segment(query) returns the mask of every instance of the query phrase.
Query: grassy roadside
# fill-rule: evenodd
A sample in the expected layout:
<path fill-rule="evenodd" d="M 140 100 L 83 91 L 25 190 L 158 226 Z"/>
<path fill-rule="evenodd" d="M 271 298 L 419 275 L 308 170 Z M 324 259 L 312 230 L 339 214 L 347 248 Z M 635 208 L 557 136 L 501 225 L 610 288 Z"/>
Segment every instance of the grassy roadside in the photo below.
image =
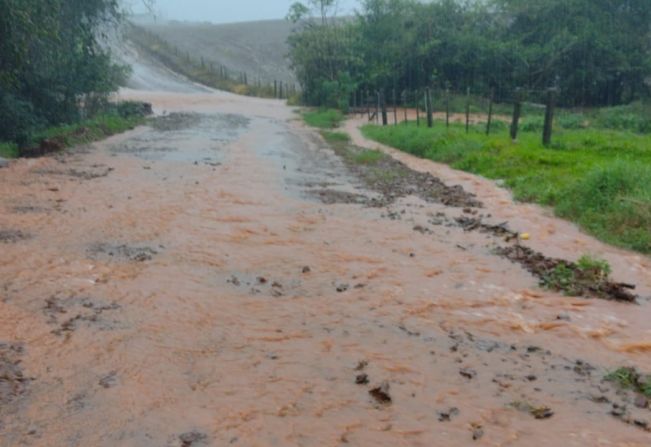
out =
<path fill-rule="evenodd" d="M 468 135 L 463 125 L 452 125 L 449 130 L 440 124 L 431 129 L 410 123 L 406 125 L 381 127 L 365 126 L 362 130 L 366 137 L 421 157 L 448 164 L 453 167 L 490 178 L 503 180 L 506 186 L 510 187 L 518 200 L 534 202 L 553 207 L 557 215 L 578 223 L 583 228 L 603 241 L 647 254 L 651 253 L 651 136 L 631 132 L 600 129 L 563 129 L 555 135 L 555 142 L 552 148 L 543 148 L 538 132 L 523 131 L 518 142 L 513 144 L 505 132 L 486 137 L 482 126 L 474 127 Z"/>
<path fill-rule="evenodd" d="M 18 157 L 19 155 L 18 147 L 15 144 L 11 143 L 0 143 L 0 158 L 2 158 L 9 159 Z"/>
<path fill-rule="evenodd" d="M 307 110 L 302 113 L 302 117 L 307 125 L 321 129 L 334 129 L 338 127 L 345 118 L 344 114 L 338 110 L 334 109 L 318 109 L 314 110 Z"/>
<path fill-rule="evenodd" d="M 0 157 L 7 158 L 17 158 L 21 156 L 38 156 L 57 151 L 77 145 L 101 140 L 110 136 L 124 132 L 144 123 L 146 119 L 142 114 L 134 113 L 123 114 L 116 112 L 112 112 L 99 115 L 94 118 L 67 125 L 58 126 L 45 129 L 33 135 L 31 144 L 24 148 L 19 148 L 14 143 L 0 142 Z"/>

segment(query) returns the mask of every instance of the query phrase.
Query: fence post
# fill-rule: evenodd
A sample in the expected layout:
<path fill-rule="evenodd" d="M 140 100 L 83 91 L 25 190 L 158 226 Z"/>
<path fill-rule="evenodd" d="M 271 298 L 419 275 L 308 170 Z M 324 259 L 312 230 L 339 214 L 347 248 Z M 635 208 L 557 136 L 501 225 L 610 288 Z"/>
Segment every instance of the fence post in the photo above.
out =
<path fill-rule="evenodd" d="M 467 88 L 466 99 L 466 133 L 469 133 L 470 117 L 470 87 Z"/>
<path fill-rule="evenodd" d="M 381 102 L 380 96 L 380 92 L 379 89 L 376 93 L 376 114 L 375 118 L 376 124 L 379 124 L 380 114 L 380 100 Z"/>
<path fill-rule="evenodd" d="M 546 106 L 544 126 L 543 133 L 543 146 L 548 147 L 551 143 L 553 122 L 554 116 L 555 100 L 556 88 L 551 88 L 547 90 Z"/>
<path fill-rule="evenodd" d="M 417 127 L 420 127 L 420 115 L 419 102 L 420 92 L 417 90 L 415 93 L 415 103 L 416 113 L 417 123 Z"/>
<path fill-rule="evenodd" d="M 278 98 L 278 84 L 277 80 L 274 80 L 274 98 Z"/>
<path fill-rule="evenodd" d="M 382 117 L 382 122 L 383 126 L 387 126 L 388 124 L 387 108 L 386 101 L 386 96 L 385 91 L 383 88 L 381 91 L 381 97 Z"/>
<path fill-rule="evenodd" d="M 512 121 L 510 129 L 510 135 L 513 142 L 517 140 L 519 124 L 521 114 L 522 98 L 520 88 L 516 88 L 515 95 L 513 113 Z"/>
<path fill-rule="evenodd" d="M 403 94 L 403 99 L 402 103 L 403 103 L 404 123 L 406 126 L 408 123 L 408 116 L 407 112 L 408 98 L 408 91 L 404 89 Z"/>
<path fill-rule="evenodd" d="M 365 97 L 364 97 L 366 105 L 367 111 L 368 120 L 369 122 L 371 121 L 370 102 L 370 94 L 368 90 L 366 90 L 365 93 Z"/>
<path fill-rule="evenodd" d="M 426 112 L 427 114 L 427 124 L 429 128 L 433 128 L 433 114 L 431 96 L 431 91 L 430 87 L 427 87 L 425 91 Z"/>
<path fill-rule="evenodd" d="M 450 120 L 450 92 L 449 88 L 446 88 L 446 128 L 449 128 Z"/>
<path fill-rule="evenodd" d="M 397 124 L 397 102 L 396 89 L 394 88 L 392 92 L 393 106 L 394 122 L 394 126 L 398 125 Z"/>
<path fill-rule="evenodd" d="M 491 88 L 491 91 L 489 97 L 488 118 L 487 120 L 486 135 L 490 135 L 492 119 L 493 109 L 493 102 L 494 92 Z"/>

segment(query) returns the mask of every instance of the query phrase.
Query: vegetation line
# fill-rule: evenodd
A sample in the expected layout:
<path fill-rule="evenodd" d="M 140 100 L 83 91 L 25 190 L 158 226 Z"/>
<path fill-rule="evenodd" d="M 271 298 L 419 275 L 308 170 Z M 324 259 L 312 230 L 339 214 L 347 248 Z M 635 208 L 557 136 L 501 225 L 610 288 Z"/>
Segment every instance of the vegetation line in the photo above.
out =
<path fill-rule="evenodd" d="M 433 128 L 419 127 L 410 122 L 406 125 L 382 127 L 369 125 L 361 129 L 366 137 L 417 156 L 448 164 L 455 168 L 499 180 L 512 189 L 516 199 L 551 206 L 559 216 L 577 223 L 585 230 L 603 241 L 647 254 L 651 253 L 651 150 L 651 136 L 621 131 L 590 129 L 564 129 L 557 138 L 555 145 L 549 148 L 542 147 L 538 133 L 528 131 L 522 132 L 518 142 L 511 141 L 505 131 L 497 135 L 485 136 L 484 126 L 472 126 L 468 134 L 462 124 L 452 124 L 447 128 L 438 122 Z"/>

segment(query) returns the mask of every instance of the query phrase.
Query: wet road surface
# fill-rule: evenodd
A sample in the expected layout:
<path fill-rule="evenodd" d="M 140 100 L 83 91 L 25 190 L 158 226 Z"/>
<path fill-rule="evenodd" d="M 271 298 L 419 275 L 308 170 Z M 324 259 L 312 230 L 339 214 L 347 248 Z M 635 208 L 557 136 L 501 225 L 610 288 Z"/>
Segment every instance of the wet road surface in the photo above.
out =
<path fill-rule="evenodd" d="M 375 207 L 340 197 L 377 198 L 314 132 L 305 128 L 292 110 L 279 102 L 215 93 L 183 94 L 127 91 L 121 97 L 151 101 L 160 116 L 150 125 L 64 155 L 16 162 L 0 173 L 0 445 L 5 446 L 469 446 L 648 446 L 651 442 L 651 410 L 635 404 L 636 396 L 602 380 L 607 371 L 623 365 L 651 371 L 650 259 L 600 244 L 536 206 L 516 204 L 492 182 L 383 148 L 412 169 L 434 175 L 448 185 L 460 185 L 480 201 L 487 220 L 533 235 L 528 245 L 548 255 L 574 260 L 586 252 L 603 257 L 612 264 L 616 279 L 638 285 L 639 305 L 567 297 L 539 289 L 536 279 L 519 266 L 494 254 L 495 238 L 445 223 L 469 211 L 407 195 Z M 378 147 L 362 139 L 353 120 L 346 125 L 357 146 Z"/>

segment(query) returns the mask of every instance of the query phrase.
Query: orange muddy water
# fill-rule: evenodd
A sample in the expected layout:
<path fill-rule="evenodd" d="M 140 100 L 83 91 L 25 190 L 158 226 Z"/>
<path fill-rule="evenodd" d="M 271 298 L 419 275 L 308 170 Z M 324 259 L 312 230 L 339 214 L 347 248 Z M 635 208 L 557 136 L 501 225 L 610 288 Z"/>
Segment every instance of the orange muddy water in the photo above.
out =
<path fill-rule="evenodd" d="M 460 216 L 464 210 L 406 196 L 380 208 L 353 203 L 325 203 L 314 191 L 322 189 L 372 196 L 329 148 L 282 103 L 214 92 L 172 93 L 127 90 L 120 96 L 151 101 L 160 117 L 153 124 L 64 155 L 13 162 L 0 176 L 0 446 L 393 446 L 651 446 L 651 413 L 634 394 L 602 380 L 607 371 L 623 365 L 651 372 L 651 261 L 643 256 L 605 246 L 536 206 L 517 204 L 495 183 L 383 148 L 415 170 L 429 173 L 478 196 L 487 220 L 532 235 L 526 244 L 548 255 L 573 260 L 588 252 L 611 262 L 615 280 L 637 284 L 638 304 L 568 297 L 542 290 L 525 269 L 493 254 L 491 236 L 436 222 L 436 218 Z M 354 120 L 346 125 L 358 146 L 380 147 L 363 139 Z"/>

